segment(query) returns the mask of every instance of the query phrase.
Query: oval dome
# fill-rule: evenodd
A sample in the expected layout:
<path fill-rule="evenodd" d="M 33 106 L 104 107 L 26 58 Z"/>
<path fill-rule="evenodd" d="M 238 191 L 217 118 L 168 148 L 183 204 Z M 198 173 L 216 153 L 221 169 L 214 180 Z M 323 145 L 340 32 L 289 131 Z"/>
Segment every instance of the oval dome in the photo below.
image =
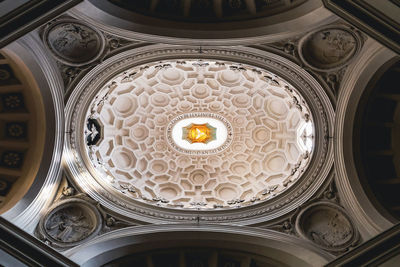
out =
<path fill-rule="evenodd" d="M 114 212 L 130 218 L 152 222 L 159 219 L 177 221 L 196 220 L 193 210 L 201 213 L 205 220 L 217 221 L 238 220 L 250 222 L 249 218 L 264 216 L 277 217 L 294 209 L 309 198 L 325 178 L 332 163 L 329 149 L 327 119 L 331 120 L 331 108 L 325 93 L 315 80 L 296 65 L 276 55 L 262 52 L 257 56 L 258 50 L 241 52 L 228 49 L 205 48 L 203 56 L 194 49 L 181 47 L 160 47 L 148 52 L 147 48 L 130 50 L 108 59 L 85 76 L 72 92 L 66 108 L 68 133 L 64 156 L 71 176 L 80 189 Z"/>
<path fill-rule="evenodd" d="M 170 60 L 137 66 L 124 71 L 111 79 L 98 91 L 87 110 L 83 135 L 86 141 L 86 156 L 95 169 L 93 175 L 112 186 L 116 191 L 125 192 L 128 197 L 144 202 L 173 208 L 204 209 L 225 208 L 249 205 L 272 198 L 283 192 L 299 179 L 309 161 L 314 141 L 312 119 L 308 106 L 295 88 L 282 78 L 272 73 L 252 66 L 224 61 L 204 60 Z"/>

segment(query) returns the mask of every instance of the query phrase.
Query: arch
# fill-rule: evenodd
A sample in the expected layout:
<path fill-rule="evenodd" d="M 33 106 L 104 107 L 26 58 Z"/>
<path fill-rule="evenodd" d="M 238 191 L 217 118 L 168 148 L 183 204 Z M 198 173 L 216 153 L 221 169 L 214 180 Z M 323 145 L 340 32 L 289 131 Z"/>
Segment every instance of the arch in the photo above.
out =
<path fill-rule="evenodd" d="M 36 225 L 40 218 L 41 210 L 51 204 L 61 176 L 61 161 L 64 132 L 63 91 L 63 83 L 55 62 L 50 58 L 41 41 L 34 31 L 28 35 L 11 44 L 4 49 L 6 53 L 12 54 L 16 59 L 24 64 L 30 71 L 39 89 L 43 99 L 46 127 L 43 156 L 38 171 L 32 184 L 29 189 L 20 201 L 1 216 L 28 232 L 33 232 Z"/>
<path fill-rule="evenodd" d="M 163 225 L 150 225 L 125 228 L 107 233 L 81 245 L 64 252 L 64 255 L 71 259 L 82 266 L 98 266 L 134 253 L 157 249 L 165 248 L 195 246 L 193 247 L 206 246 L 216 248 L 240 250 L 242 252 L 248 252 L 260 255 L 290 266 L 322 266 L 334 258 L 332 255 L 318 248 L 310 242 L 275 231 L 240 226 L 216 225 L 209 225 L 165 224 Z"/>
<path fill-rule="evenodd" d="M 119 36 L 123 36 L 130 39 L 156 43 L 191 45 L 195 44 L 203 46 L 214 45 L 240 45 L 269 42 L 280 40 L 286 38 L 303 31 L 307 27 L 307 31 L 320 26 L 320 25 L 335 22 L 338 18 L 326 9 L 320 0 L 309 0 L 302 4 L 286 11 L 270 16 L 257 19 L 250 19 L 243 21 L 217 23 L 191 23 L 183 22 L 181 23 L 163 19 L 153 18 L 129 11 L 112 4 L 104 0 L 102 1 L 85 1 L 69 11 L 69 14 L 79 19 L 86 21 L 104 31 Z"/>
<path fill-rule="evenodd" d="M 366 195 L 359 180 L 354 161 L 353 154 L 353 146 L 352 142 L 353 130 L 358 103 L 371 78 L 385 63 L 394 58 L 396 54 L 369 38 L 360 54 L 365 56 L 359 58 L 357 64 L 351 65 L 347 71 L 342 83 L 339 93 L 337 104 L 335 123 L 335 143 L 334 147 L 336 178 L 335 179 L 339 193 L 347 210 L 351 213 L 364 239 L 368 239 L 376 235 L 391 226 L 393 224 L 382 216 L 376 209 Z"/>

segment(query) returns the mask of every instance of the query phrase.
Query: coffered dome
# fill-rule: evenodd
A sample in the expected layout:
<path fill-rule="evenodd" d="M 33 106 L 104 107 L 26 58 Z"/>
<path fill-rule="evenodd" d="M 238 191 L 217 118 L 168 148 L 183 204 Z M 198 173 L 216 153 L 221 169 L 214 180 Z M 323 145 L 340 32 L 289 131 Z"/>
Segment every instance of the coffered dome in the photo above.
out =
<path fill-rule="evenodd" d="M 10 241 L 0 252 L 0 265 L 10 265 L 9 260 L 51 266 L 59 264 L 86 266 L 132 265 L 167 266 L 306 266 L 341 265 L 344 261 L 390 263 L 392 254 L 370 255 L 369 251 L 392 245 L 389 236 L 400 229 L 394 225 L 400 217 L 400 139 L 400 94 L 395 86 L 400 68 L 398 55 L 389 49 L 395 39 L 389 26 L 396 4 L 375 4 L 379 13 L 363 13 L 366 6 L 349 4 L 353 9 L 338 9 L 341 1 L 313 0 L 107 0 L 47 1 L 37 6 L 22 5 L 6 15 L 4 38 L 0 39 L 0 124 L 3 128 L 0 139 L 0 221 Z M 0 6 L 12 7 L 11 1 L 1 1 Z M 370 22 L 383 26 L 371 31 Z"/>
<path fill-rule="evenodd" d="M 175 208 L 199 208 L 216 209 L 250 205 L 273 197 L 284 191 L 299 179 L 308 165 L 314 143 L 312 118 L 307 104 L 294 87 L 277 75 L 252 66 L 222 61 L 204 60 L 177 60 L 150 63 L 126 70 L 110 80 L 101 88 L 88 108 L 85 132 L 86 147 L 88 159 L 96 171 L 92 173 L 98 180 L 107 182 L 116 190 L 131 198 L 152 204 Z"/>
<path fill-rule="evenodd" d="M 325 109 L 316 113 L 312 109 L 322 108 L 321 100 L 305 79 L 292 73 L 280 62 L 270 59 L 261 67 L 244 62 L 252 55 L 226 50 L 206 50 L 205 55 L 199 58 L 190 49 L 170 49 L 165 50 L 176 59 L 155 60 L 152 53 L 140 52 L 145 62 L 140 63 L 130 51 L 121 54 L 100 65 L 83 79 L 71 96 L 67 109 L 69 118 L 68 126 L 72 131 L 67 148 L 67 162 L 75 180 L 82 190 L 105 199 L 103 205 L 109 205 L 118 199 L 117 205 L 142 213 L 154 209 L 183 215 L 173 218 L 192 219 L 185 216 L 185 211 L 197 210 L 209 214 L 225 212 L 237 213 L 237 209 L 263 208 L 270 211 L 291 206 L 286 204 L 293 200 L 307 197 L 307 190 L 318 187 L 318 182 L 313 182 L 318 171 L 327 167 L 328 146 L 320 134 L 328 130 Z M 226 60 L 235 54 L 239 60 L 235 62 Z M 265 213 L 260 210 L 252 215 L 239 215 L 245 217 Z M 120 210 L 127 215 L 133 213 Z M 318 179 L 325 179 L 321 173 Z M 318 94 L 324 93 L 318 88 Z"/>

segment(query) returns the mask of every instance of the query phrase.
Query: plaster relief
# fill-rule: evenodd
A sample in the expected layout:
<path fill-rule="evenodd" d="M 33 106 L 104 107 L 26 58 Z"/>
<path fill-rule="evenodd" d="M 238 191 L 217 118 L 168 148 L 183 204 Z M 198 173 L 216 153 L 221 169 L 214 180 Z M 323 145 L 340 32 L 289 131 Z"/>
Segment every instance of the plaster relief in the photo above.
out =
<path fill-rule="evenodd" d="M 97 201 L 115 207 L 118 214 L 146 221 L 189 221 L 223 222 L 236 220 L 247 223 L 279 217 L 278 210 L 286 213 L 297 207 L 299 202 L 304 202 L 320 183 L 315 181 L 324 180 L 332 162 L 328 136 L 333 112 L 327 99 L 318 83 L 302 69 L 275 55 L 257 50 L 250 54 L 246 51 L 232 51 L 228 49 L 204 48 L 199 60 L 198 48 L 143 47 L 124 52 L 103 62 L 103 66 L 92 70 L 85 79 L 72 93 L 67 104 L 68 128 L 71 133 L 66 137 L 67 145 L 64 155 L 74 180 Z M 232 126 L 232 142 L 215 154 L 186 154 L 176 150 L 168 140 L 168 126 L 173 119 L 185 114 L 206 114 L 217 114 Z M 210 121 L 185 121 L 173 142 L 185 142 L 189 145 L 205 145 L 200 142 L 189 143 L 182 130 L 189 125 L 209 125 L 216 128 L 216 138 L 222 128 L 208 116 L 200 115 Z M 96 119 L 101 126 L 101 131 L 88 129 L 89 119 Z M 88 137 L 97 136 L 96 131 L 101 134 L 98 143 L 88 144 Z M 208 133 L 203 126 L 193 137 L 198 138 Z M 200 211 L 202 216 L 195 216 L 186 209 Z M 228 62 L 229 58 L 235 58 L 239 62 Z M 228 134 L 230 126 L 224 125 Z M 215 140 L 205 143 L 211 145 Z"/>
<path fill-rule="evenodd" d="M 341 67 L 350 62 L 350 60 L 360 51 L 361 44 L 359 36 L 349 29 L 341 26 L 329 26 L 327 28 L 312 32 L 304 37 L 300 42 L 300 49 L 299 53 L 301 58 L 305 63 L 305 64 L 314 69 L 320 71 L 330 71 Z"/>
<path fill-rule="evenodd" d="M 104 38 L 101 33 L 93 28 L 82 23 L 71 19 L 61 19 L 56 21 L 49 23 L 45 29 L 43 34 L 44 42 L 56 58 L 61 62 L 67 65 L 74 66 L 79 66 L 88 64 L 98 59 L 104 50 L 105 44 Z"/>
<path fill-rule="evenodd" d="M 358 232 L 354 227 L 350 218 L 346 213 L 344 209 L 337 205 L 330 202 L 321 202 L 310 205 L 300 212 L 296 221 L 296 228 L 300 235 L 310 240 L 325 249 L 338 252 L 347 250 L 347 249 L 355 244 L 358 240 Z"/>
<path fill-rule="evenodd" d="M 39 229 L 42 236 L 52 244 L 59 247 L 74 246 L 83 242 L 87 239 L 94 236 L 99 232 L 102 225 L 102 219 L 100 214 L 96 207 L 84 200 L 77 198 L 69 198 L 61 201 L 49 209 L 49 210 L 40 222 Z"/>
<path fill-rule="evenodd" d="M 204 208 L 213 209 L 251 205 L 255 202 L 272 198 L 284 191 L 297 181 L 308 165 L 314 144 L 313 123 L 309 108 L 295 88 L 275 74 L 249 66 L 209 60 L 187 60 L 156 62 L 129 69 L 109 80 L 98 92 L 87 109 L 85 134 L 87 155 L 94 170 L 92 174 L 127 197 L 144 202 L 175 208 Z M 125 193 L 124 187 L 133 187 L 133 191 Z"/>

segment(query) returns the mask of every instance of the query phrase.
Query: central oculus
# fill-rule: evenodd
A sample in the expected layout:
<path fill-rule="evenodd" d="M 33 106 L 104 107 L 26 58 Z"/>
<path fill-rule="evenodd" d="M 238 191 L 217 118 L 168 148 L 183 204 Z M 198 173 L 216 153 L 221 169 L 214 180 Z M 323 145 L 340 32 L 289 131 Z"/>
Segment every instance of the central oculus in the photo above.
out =
<path fill-rule="evenodd" d="M 233 136 L 232 131 L 232 127 L 228 120 L 217 114 L 199 112 L 201 113 L 186 113 L 178 116 L 170 122 L 167 128 L 167 139 L 170 145 L 176 150 L 182 153 L 189 154 L 197 154 L 201 155 L 210 154 L 214 154 L 222 151 L 230 145 Z"/>
<path fill-rule="evenodd" d="M 181 139 L 186 140 L 192 144 L 195 143 L 202 143 L 207 144 L 207 143 L 216 139 L 216 128 L 208 124 L 209 123 L 203 124 L 194 124 L 192 123 L 186 127 L 182 127 L 183 135 Z"/>

